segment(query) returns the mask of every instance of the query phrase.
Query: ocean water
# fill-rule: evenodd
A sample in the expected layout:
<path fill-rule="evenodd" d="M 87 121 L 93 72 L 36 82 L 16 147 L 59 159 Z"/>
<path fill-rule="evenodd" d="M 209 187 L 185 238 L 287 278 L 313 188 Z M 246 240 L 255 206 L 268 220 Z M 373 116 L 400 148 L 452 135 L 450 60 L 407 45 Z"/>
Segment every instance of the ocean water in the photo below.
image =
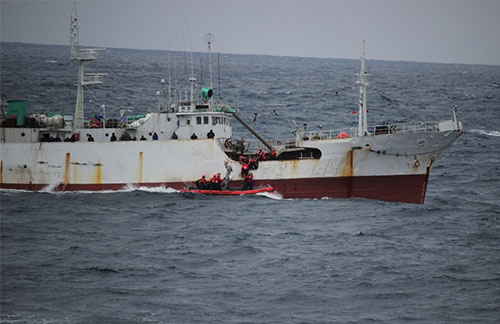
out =
<path fill-rule="evenodd" d="M 498 323 L 500 316 L 500 121 L 497 115 L 500 107 L 500 66 L 378 61 L 367 61 L 370 85 L 368 95 L 369 123 L 451 119 L 453 104 L 458 106 L 458 119 L 464 123 L 465 133 L 439 157 L 431 172 L 425 205 L 416 205 L 359 199 L 283 200 L 279 196 L 225 197 L 186 196 L 169 188 L 127 188 L 119 192 L 73 193 L 1 191 L 0 322 L 5 323 L 449 323 Z M 329 129 L 354 126 L 358 91 L 355 86 L 359 60 L 233 55 L 213 54 L 216 96 L 238 108 L 242 116 L 267 138 L 290 136 L 290 127 L 286 120 L 294 119 L 301 127 Z M 28 98 L 30 112 L 57 111 L 72 114 L 75 100 L 75 67 L 69 63 L 69 47 L 1 43 L 1 91 L 11 99 Z M 88 72 L 107 72 L 105 83 L 86 91 L 86 115 L 88 119 L 105 103 L 108 114 L 117 114 L 124 109 L 139 114 L 156 109 L 160 79 L 169 79 L 168 52 L 119 49 L 102 50 L 100 61 L 88 65 Z M 180 87 L 191 74 L 191 53 L 172 52 L 171 57 L 170 81 Z M 208 57 L 203 53 L 193 53 L 193 75 L 208 85 Z M 234 122 L 234 135 L 249 138 L 245 130 Z"/>

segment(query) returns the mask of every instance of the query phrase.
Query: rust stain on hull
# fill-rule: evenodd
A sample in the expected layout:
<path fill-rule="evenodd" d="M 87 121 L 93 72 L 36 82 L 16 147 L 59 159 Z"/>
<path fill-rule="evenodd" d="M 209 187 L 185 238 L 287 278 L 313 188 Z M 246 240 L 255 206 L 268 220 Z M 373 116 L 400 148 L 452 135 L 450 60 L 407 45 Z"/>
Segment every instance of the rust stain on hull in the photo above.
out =
<path fill-rule="evenodd" d="M 96 166 L 96 172 L 94 182 L 97 184 L 102 184 L 102 164 L 100 160 L 99 160 Z"/>
<path fill-rule="evenodd" d="M 342 177 L 352 177 L 353 175 L 353 156 L 354 152 L 352 150 L 348 150 L 350 151 L 346 152 L 341 161 L 337 169 Z"/>
<path fill-rule="evenodd" d="M 299 160 L 293 160 L 289 161 L 286 162 L 289 162 L 290 167 L 290 171 L 291 177 L 297 177 L 297 173 L 299 165 Z"/>
<path fill-rule="evenodd" d="M 139 168 L 138 183 L 142 183 L 143 173 L 143 152 L 139 152 Z"/>
<path fill-rule="evenodd" d="M 415 174 L 417 173 L 419 169 L 420 163 L 418 160 L 415 160 L 412 166 L 411 171 L 411 172 Z"/>
<path fill-rule="evenodd" d="M 66 153 L 65 166 L 64 180 L 64 184 L 68 184 L 69 182 L 70 163 L 71 155 L 70 153 Z"/>

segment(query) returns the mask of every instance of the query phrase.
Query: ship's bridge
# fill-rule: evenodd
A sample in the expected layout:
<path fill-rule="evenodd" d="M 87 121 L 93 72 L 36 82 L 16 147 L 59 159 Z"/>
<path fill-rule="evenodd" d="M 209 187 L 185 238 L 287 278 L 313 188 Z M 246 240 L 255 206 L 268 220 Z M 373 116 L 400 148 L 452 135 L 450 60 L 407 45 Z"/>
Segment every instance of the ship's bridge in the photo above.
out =
<path fill-rule="evenodd" d="M 230 113 L 222 112 L 205 111 L 201 112 L 183 112 L 179 108 L 180 112 L 176 113 L 177 118 L 176 133 L 179 139 L 189 139 L 193 134 L 200 138 L 207 138 L 207 134 L 211 131 L 215 134 L 215 138 L 227 138 L 232 136 L 232 116 Z"/>

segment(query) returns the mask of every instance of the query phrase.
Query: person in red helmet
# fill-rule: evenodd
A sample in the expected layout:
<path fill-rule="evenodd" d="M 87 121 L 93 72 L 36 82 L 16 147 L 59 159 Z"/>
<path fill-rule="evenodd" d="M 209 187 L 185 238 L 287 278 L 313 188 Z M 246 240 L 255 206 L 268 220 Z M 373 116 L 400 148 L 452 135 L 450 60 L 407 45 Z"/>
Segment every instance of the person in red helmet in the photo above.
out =
<path fill-rule="evenodd" d="M 244 177 L 243 190 L 252 190 L 253 188 L 252 182 L 253 180 L 253 174 L 250 172 Z"/>
<path fill-rule="evenodd" d="M 271 159 L 275 159 L 277 155 L 277 154 L 274 148 L 271 150 L 270 157 Z"/>
<path fill-rule="evenodd" d="M 241 173 L 243 177 L 247 175 L 249 171 L 249 164 L 248 166 L 247 162 L 244 162 L 241 168 Z"/>
<path fill-rule="evenodd" d="M 259 148 L 259 151 L 257 156 L 257 160 L 260 161 L 264 161 L 266 160 L 266 156 L 264 150 L 263 152 L 262 148 Z"/>

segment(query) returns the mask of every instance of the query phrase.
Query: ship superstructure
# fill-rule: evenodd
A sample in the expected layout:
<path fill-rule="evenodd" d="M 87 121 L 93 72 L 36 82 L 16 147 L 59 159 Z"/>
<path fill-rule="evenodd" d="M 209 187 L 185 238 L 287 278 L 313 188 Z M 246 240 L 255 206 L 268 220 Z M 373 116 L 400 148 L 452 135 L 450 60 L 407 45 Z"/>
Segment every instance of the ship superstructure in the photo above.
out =
<path fill-rule="evenodd" d="M 431 168 L 440 153 L 463 133 L 462 124 L 454 118 L 448 121 L 368 126 L 366 96 L 367 79 L 364 42 L 357 84 L 360 88 L 358 116 L 358 127 L 331 131 L 302 131 L 297 127 L 294 139 L 268 140 L 254 130 L 229 106 L 214 101 L 211 62 L 211 46 L 214 40 L 211 34 L 206 35 L 209 53 L 211 87 L 201 88 L 201 102 L 195 102 L 196 79 L 191 75 L 189 99 L 172 98 L 170 82 L 161 81 L 161 90 L 157 92 L 158 104 L 155 110 L 140 116 L 127 116 L 124 111 L 119 119 L 106 117 L 105 107 L 89 121 L 84 120 L 83 90 L 86 86 L 102 83 L 105 73 L 84 74 L 84 65 L 98 58 L 98 49 L 79 49 L 77 20 L 71 16 L 71 58 L 78 63 L 78 85 L 74 116 L 65 116 L 60 114 L 28 115 L 24 101 L 9 101 L 8 111 L 0 129 L 0 188 L 39 190 L 48 187 L 52 190 L 117 190 L 129 185 L 144 186 L 163 186 L 181 189 L 185 182 L 193 182 L 203 174 L 222 172 L 225 161 L 232 167 L 231 186 L 237 186 L 242 180 L 240 157 L 257 159 L 257 146 L 249 141 L 235 141 L 232 135 L 232 123 L 236 118 L 261 142 L 266 159 L 259 161 L 253 171 L 255 185 L 272 185 L 284 198 L 341 198 L 358 197 L 423 204 Z"/>

